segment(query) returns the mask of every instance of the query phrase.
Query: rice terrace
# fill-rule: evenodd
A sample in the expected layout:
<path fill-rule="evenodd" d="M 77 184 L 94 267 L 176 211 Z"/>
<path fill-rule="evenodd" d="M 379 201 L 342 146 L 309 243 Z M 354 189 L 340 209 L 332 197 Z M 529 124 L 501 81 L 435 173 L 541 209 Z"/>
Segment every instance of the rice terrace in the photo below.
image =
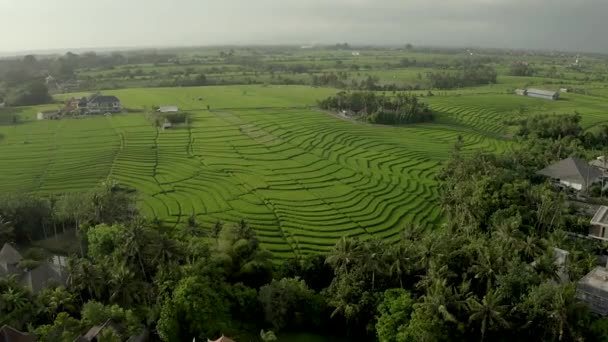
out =
<path fill-rule="evenodd" d="M 512 90 L 530 84 L 544 85 L 550 81 L 550 77 L 513 77 L 500 67 L 496 84 L 449 90 L 407 90 L 429 106 L 435 117 L 433 122 L 392 126 L 366 123 L 318 107 L 318 102 L 340 91 L 334 86 L 295 82 L 305 74 L 295 74 L 293 85 L 265 81 L 262 73 L 257 76 L 264 84 L 240 85 L 217 85 L 170 87 L 148 83 L 147 71 L 158 77 L 171 77 L 169 66 L 150 67 L 138 66 L 141 77 L 120 77 L 108 72 L 81 70 L 78 75 L 84 79 L 99 77 L 101 92 L 119 98 L 125 110 L 122 114 L 93 115 L 57 120 L 36 120 L 36 112 L 55 109 L 70 98 L 86 96 L 91 92 L 58 92 L 54 94 L 55 104 L 4 109 L 0 114 L 0 191 L 46 194 L 88 190 L 109 179 L 136 190 L 140 208 L 146 217 L 159 219 L 176 227 L 184 226 L 191 217 L 209 227 L 218 221 L 233 225 L 244 218 L 255 230 L 263 245 L 279 259 L 327 251 L 342 236 L 375 237 L 395 241 L 405 225 L 414 224 L 436 229 L 442 222 L 435 176 L 449 156 L 456 141 L 461 137 L 466 151 L 482 150 L 500 153 L 515 144 L 505 120 L 517 115 L 537 113 L 580 113 L 585 127 L 608 121 L 605 84 L 597 83 L 585 90 L 595 94 L 563 93 L 559 102 L 514 95 Z M 452 60 L 454 55 L 411 52 L 372 51 L 367 72 L 381 84 L 398 81 L 402 90 L 407 83 L 420 82 L 420 73 L 428 72 L 429 68 L 406 67 L 384 71 L 381 63 L 401 55 Z M 173 105 L 188 116 L 186 122 L 167 129 L 156 128 L 149 120 L 149 114 L 162 105 Z M 133 83 L 127 89 L 112 89 L 111 82 Z M 227 67 L 226 78 L 245 77 Z M 356 63 L 348 52 L 335 60 Z M 323 74 L 334 66 L 320 63 Z M 363 81 L 365 77 L 352 72 L 349 77 Z M 567 80 L 576 85 L 576 76 Z"/>

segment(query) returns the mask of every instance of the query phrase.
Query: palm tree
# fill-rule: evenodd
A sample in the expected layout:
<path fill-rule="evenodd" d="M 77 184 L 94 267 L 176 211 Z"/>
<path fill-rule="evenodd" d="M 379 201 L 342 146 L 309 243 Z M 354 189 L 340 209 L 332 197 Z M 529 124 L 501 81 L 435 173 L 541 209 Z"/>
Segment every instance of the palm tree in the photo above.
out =
<path fill-rule="evenodd" d="M 139 267 L 142 272 L 144 279 L 148 279 L 143 261 L 147 251 L 146 247 L 148 246 L 148 232 L 144 222 L 137 221 L 125 227 L 123 244 L 124 252 L 129 259 L 135 259 L 139 265 Z"/>
<path fill-rule="evenodd" d="M 355 261 L 358 256 L 360 249 L 358 238 L 342 237 L 336 244 L 331 251 L 326 259 L 326 264 L 329 264 L 334 270 L 336 274 L 341 273 L 348 273 L 350 267 Z"/>
<path fill-rule="evenodd" d="M 178 244 L 177 240 L 171 239 L 163 235 L 161 235 L 154 244 L 154 249 L 156 250 L 157 254 L 154 260 L 156 264 L 165 264 L 172 260 L 181 259 L 183 251 Z"/>
<path fill-rule="evenodd" d="M 493 257 L 491 249 L 486 247 L 478 248 L 478 253 L 477 263 L 471 267 L 471 271 L 475 274 L 474 277 L 481 280 L 486 282 L 486 291 L 489 291 L 491 289 L 497 275 L 498 271 L 495 258 Z"/>
<path fill-rule="evenodd" d="M 385 272 L 387 267 L 386 260 L 386 247 L 382 240 L 373 239 L 366 241 L 363 245 L 362 255 L 362 259 L 361 259 L 363 267 L 366 272 L 371 272 L 372 276 L 372 290 L 376 289 L 375 288 L 375 279 L 377 274 L 381 274 Z"/>
<path fill-rule="evenodd" d="M 74 296 L 63 287 L 58 287 L 53 289 L 51 288 L 46 289 L 39 294 L 39 299 L 42 305 L 43 309 L 42 309 L 48 316 L 51 322 L 57 314 L 65 311 L 72 312 L 76 311 L 76 307 L 74 304 L 75 300 Z"/>
<path fill-rule="evenodd" d="M 528 260 L 531 260 L 537 257 L 542 251 L 540 244 L 540 240 L 536 237 L 532 235 L 528 235 L 525 240 L 521 241 L 520 248 L 521 251 Z"/>
<path fill-rule="evenodd" d="M 403 288 L 403 283 L 402 276 L 412 270 L 412 260 L 409 245 L 406 245 L 403 241 L 392 246 L 388 252 L 391 258 L 392 262 L 389 266 L 389 273 L 391 277 L 396 276 L 399 280 L 400 287 Z"/>
<path fill-rule="evenodd" d="M 14 238 L 14 228 L 11 222 L 7 219 L 1 215 L 0 216 L 0 244 L 1 244 L 5 242 L 12 242 Z"/>
<path fill-rule="evenodd" d="M 436 279 L 422 298 L 422 302 L 415 305 L 421 306 L 429 315 L 440 318 L 446 321 L 456 323 L 457 321 L 454 315 L 448 311 L 449 297 L 453 294 L 448 286 L 446 279 Z"/>
<path fill-rule="evenodd" d="M 21 310 L 29 303 L 28 297 L 26 292 L 17 288 L 9 287 L 0 295 L 0 311 L 8 312 L 9 313 Z"/>
<path fill-rule="evenodd" d="M 494 292 L 490 292 L 485 295 L 481 301 L 476 297 L 469 297 L 467 301 L 467 305 L 470 313 L 469 322 L 475 322 L 479 321 L 481 325 L 480 329 L 481 335 L 481 342 L 484 341 L 487 331 L 496 326 L 504 327 L 505 328 L 509 326 L 508 322 L 503 317 L 507 306 L 500 305 Z"/>
<path fill-rule="evenodd" d="M 110 302 L 119 304 L 124 307 L 129 307 L 143 297 L 145 293 L 140 285 L 142 285 L 141 282 L 136 281 L 134 273 L 129 269 L 125 262 L 114 266 L 113 270 L 110 275 L 110 278 L 108 282 L 110 286 L 110 296 L 109 298 Z"/>

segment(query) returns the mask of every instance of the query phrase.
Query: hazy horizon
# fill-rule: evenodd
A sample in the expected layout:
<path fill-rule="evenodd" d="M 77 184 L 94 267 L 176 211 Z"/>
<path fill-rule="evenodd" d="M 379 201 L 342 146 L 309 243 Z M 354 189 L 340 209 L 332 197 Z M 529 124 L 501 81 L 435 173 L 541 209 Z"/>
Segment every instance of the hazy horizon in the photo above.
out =
<path fill-rule="evenodd" d="M 345 42 L 356 45 L 400 45 L 411 43 L 415 45 L 452 47 L 465 46 L 496 48 L 597 52 L 608 53 L 608 22 L 603 19 L 608 10 L 608 0 L 584 0 L 577 3 L 564 0 L 339 0 L 330 1 L 316 0 L 260 0 L 255 2 L 240 0 L 227 0 L 205 4 L 194 0 L 109 0 L 94 2 L 85 2 L 77 0 L 60 0 L 53 2 L 38 0 L 26 0 L 9 4 L 6 0 L 0 3 L 0 13 L 4 14 L 0 26 L 0 31 L 16 33 L 6 36 L 0 48 L 0 53 L 6 55 L 38 51 L 95 50 L 243 45 L 330 44 Z"/>

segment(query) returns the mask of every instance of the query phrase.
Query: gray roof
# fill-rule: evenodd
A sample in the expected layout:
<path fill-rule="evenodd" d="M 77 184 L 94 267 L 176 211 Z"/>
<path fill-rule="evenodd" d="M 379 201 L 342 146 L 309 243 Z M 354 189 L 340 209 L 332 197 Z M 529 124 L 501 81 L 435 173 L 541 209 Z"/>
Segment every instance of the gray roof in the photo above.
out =
<path fill-rule="evenodd" d="M 13 247 L 9 244 L 5 243 L 3 247 L 0 251 L 0 263 L 11 264 L 16 264 L 18 263 L 23 259 L 19 252 Z"/>
<path fill-rule="evenodd" d="M 107 104 L 111 104 L 116 103 L 121 101 L 115 96 L 93 95 L 89 100 L 89 103 Z"/>
<path fill-rule="evenodd" d="M 554 91 L 538 89 L 532 88 L 527 89 L 527 91 L 528 94 L 535 94 L 547 96 L 554 96 L 559 94 L 558 92 Z"/>
<path fill-rule="evenodd" d="M 7 325 L 3 325 L 0 329 L 0 342 L 34 342 L 38 339 L 36 337 L 22 332 L 15 329 Z"/>
<path fill-rule="evenodd" d="M 579 158 L 570 157 L 553 164 L 538 172 L 538 174 L 557 179 L 582 184 L 586 187 L 588 185 L 593 183 L 602 177 L 602 172 L 596 168 L 591 166 L 585 161 Z"/>
<path fill-rule="evenodd" d="M 59 266 L 44 262 L 41 265 L 34 269 L 25 273 L 22 278 L 23 285 L 31 289 L 33 293 L 37 293 L 50 285 L 65 285 L 66 279 L 66 274 Z"/>
<path fill-rule="evenodd" d="M 608 207 L 604 206 L 601 206 L 596 213 L 592 219 L 591 222 L 592 225 L 599 225 L 608 226 Z"/>

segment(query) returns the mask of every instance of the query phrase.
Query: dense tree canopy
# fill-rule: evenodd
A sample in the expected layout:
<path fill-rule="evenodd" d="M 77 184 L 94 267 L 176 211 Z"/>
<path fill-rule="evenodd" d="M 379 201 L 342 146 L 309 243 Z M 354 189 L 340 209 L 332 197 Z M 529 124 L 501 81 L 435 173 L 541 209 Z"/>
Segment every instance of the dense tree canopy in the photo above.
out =
<path fill-rule="evenodd" d="M 333 96 L 319 102 L 319 106 L 324 109 L 350 113 L 356 117 L 373 123 L 393 125 L 432 121 L 434 117 L 432 112 L 426 104 L 419 101 L 417 97 L 400 93 L 392 97 L 381 95 L 371 92 L 341 92 Z"/>

